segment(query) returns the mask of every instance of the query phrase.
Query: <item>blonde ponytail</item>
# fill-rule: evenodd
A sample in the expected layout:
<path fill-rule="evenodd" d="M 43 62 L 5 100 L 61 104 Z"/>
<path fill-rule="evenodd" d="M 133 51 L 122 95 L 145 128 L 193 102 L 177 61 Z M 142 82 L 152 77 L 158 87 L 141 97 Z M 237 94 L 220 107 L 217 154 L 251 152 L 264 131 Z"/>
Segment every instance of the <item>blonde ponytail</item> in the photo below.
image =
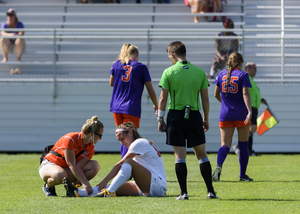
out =
<path fill-rule="evenodd" d="M 230 81 L 231 77 L 231 75 L 233 68 L 236 68 L 242 61 L 243 63 L 243 56 L 241 54 L 237 53 L 232 53 L 228 58 L 227 64 L 228 66 L 227 74 L 226 79 L 226 92 L 225 96 L 227 96 L 228 92 L 228 85 Z"/>

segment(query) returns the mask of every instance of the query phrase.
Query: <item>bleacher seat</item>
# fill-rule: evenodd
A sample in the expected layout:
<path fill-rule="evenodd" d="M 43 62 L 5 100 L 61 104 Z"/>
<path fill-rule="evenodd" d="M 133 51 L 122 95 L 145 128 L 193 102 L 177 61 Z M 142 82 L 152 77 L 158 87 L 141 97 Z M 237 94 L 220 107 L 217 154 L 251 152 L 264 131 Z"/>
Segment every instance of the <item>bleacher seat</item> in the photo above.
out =
<path fill-rule="evenodd" d="M 15 8 L 20 19 L 28 30 L 25 35 L 29 37 L 35 36 L 44 38 L 26 38 L 27 47 L 21 63 L 16 63 L 14 56 L 9 56 L 9 62 L 0 64 L 1 87 L 1 140 L 2 150 L 15 151 L 15 145 L 24 150 L 42 150 L 44 146 L 54 143 L 60 136 L 70 131 L 79 131 L 81 123 L 96 113 L 105 123 L 105 136 L 96 151 L 117 151 L 119 143 L 115 139 L 113 134 L 114 126 L 112 115 L 108 112 L 111 89 L 108 85 L 109 71 L 123 43 L 131 43 L 137 45 L 140 51 L 140 61 L 148 65 L 158 95 L 159 94 L 158 83 L 163 69 L 171 65 L 165 53 L 166 44 L 176 39 L 184 41 L 188 50 L 188 59 L 205 70 L 209 71 L 214 55 L 214 36 L 219 32 L 214 29 L 223 30 L 222 22 L 206 22 L 202 17 L 199 23 L 193 23 L 193 15 L 182 0 L 171 0 L 171 4 L 155 4 L 149 0 L 141 0 L 142 4 L 136 4 L 131 0 L 121 0 L 121 4 L 77 4 L 75 0 L 25 0 L 10 0 L 8 4 L 0 5 L 0 11 L 3 15 L 11 7 Z M 237 35 L 240 40 L 240 51 L 244 51 L 245 61 L 255 61 L 258 68 L 257 81 L 281 82 L 281 65 L 280 20 L 280 1 L 268 0 L 229 0 L 224 10 L 235 23 Z M 300 150 L 298 143 L 299 135 L 297 131 L 299 116 L 297 108 L 299 100 L 295 99 L 298 95 L 296 90 L 283 86 L 277 94 L 277 86 L 263 86 L 263 92 L 270 104 L 274 103 L 275 109 L 282 117 L 280 132 L 271 130 L 265 137 L 258 140 L 258 152 L 286 152 Z M 162 152 L 172 150 L 164 145 L 165 136 L 157 132 L 155 116 L 149 98 L 143 94 L 143 108 L 140 133 L 145 137 L 153 140 Z M 299 80 L 299 39 L 285 41 L 285 80 L 292 82 Z M 207 151 L 216 152 L 220 144 L 218 122 L 219 104 L 213 97 L 213 87 L 209 87 L 211 97 L 210 129 L 207 135 Z M 286 0 L 286 28 L 298 27 L 297 16 L 297 0 Z M 9 75 L 9 69 L 16 66 L 22 70 L 22 75 Z M 57 38 L 55 47 L 52 37 L 54 30 L 43 30 L 57 28 Z M 130 9 L 133 17 L 127 17 L 124 8 Z M 86 29 L 91 28 L 103 31 L 78 30 L 78 28 Z M 271 35 L 277 36 L 277 39 L 264 39 Z M 277 32 L 265 31 L 269 28 L 276 28 Z M 29 28 L 36 28 L 45 32 L 37 32 Z M 245 42 L 241 30 L 245 30 Z M 256 27 L 254 31 L 247 31 L 247 29 Z M 288 136 L 282 137 L 282 133 L 288 133 Z M 52 79 L 54 70 L 56 79 Z M 72 84 L 77 81 L 84 84 Z M 90 39 L 83 39 L 88 35 Z M 5 21 L 4 15 L 1 22 Z M 96 36 L 102 37 L 96 40 Z"/>

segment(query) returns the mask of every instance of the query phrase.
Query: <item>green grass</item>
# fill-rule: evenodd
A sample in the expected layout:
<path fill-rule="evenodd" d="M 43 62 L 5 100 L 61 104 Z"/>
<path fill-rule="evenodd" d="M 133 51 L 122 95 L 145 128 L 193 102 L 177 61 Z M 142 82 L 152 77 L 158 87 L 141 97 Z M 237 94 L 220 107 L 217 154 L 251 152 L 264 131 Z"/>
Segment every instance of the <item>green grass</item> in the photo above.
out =
<path fill-rule="evenodd" d="M 200 173 L 198 163 L 194 155 L 188 155 L 187 159 L 188 173 L 188 191 L 190 200 L 186 201 L 176 201 L 175 198 L 180 192 L 174 169 L 174 156 L 170 154 L 162 154 L 166 169 L 168 185 L 167 196 L 161 198 L 139 197 L 93 198 L 71 198 L 65 197 L 65 191 L 62 185 L 55 187 L 59 197 L 46 197 L 42 190 L 43 182 L 39 176 L 38 170 L 39 164 L 39 154 L 24 154 L 14 155 L 0 154 L 0 213 L 165 213 L 268 213 L 300 213 L 300 169 L 299 165 L 300 161 L 300 155 L 265 155 L 254 157 L 250 157 L 247 174 L 254 179 L 254 182 L 238 182 L 239 170 L 238 155 L 229 154 L 223 166 L 221 181 L 213 184 L 220 199 L 216 200 L 210 200 L 206 199 L 206 188 Z M 119 159 L 121 155 L 102 154 L 94 155 L 94 159 L 98 160 L 101 166 L 100 172 L 91 182 L 92 186 L 98 184 L 105 175 L 109 172 L 112 167 Z M 217 154 L 209 154 L 208 156 L 214 169 L 216 162 Z"/>

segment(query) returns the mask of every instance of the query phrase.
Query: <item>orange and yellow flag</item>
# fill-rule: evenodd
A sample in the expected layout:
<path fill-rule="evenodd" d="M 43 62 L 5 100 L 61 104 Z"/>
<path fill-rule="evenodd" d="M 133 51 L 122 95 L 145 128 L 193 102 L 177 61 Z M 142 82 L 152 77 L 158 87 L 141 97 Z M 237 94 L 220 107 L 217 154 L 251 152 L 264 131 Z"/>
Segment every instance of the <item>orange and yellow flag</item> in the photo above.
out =
<path fill-rule="evenodd" d="M 256 130 L 259 135 L 261 135 L 267 131 L 268 130 L 275 126 L 279 121 L 279 120 L 275 115 L 272 110 L 268 107 L 257 119 L 257 130 Z"/>

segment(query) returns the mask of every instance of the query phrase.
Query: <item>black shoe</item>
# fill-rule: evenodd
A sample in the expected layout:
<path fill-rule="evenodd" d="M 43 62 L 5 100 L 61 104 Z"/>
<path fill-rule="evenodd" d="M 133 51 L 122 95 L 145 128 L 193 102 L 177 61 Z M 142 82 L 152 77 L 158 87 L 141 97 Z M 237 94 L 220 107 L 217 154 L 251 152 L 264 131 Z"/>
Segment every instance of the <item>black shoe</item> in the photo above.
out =
<path fill-rule="evenodd" d="M 79 184 L 75 184 L 77 185 L 72 185 L 78 189 L 82 186 Z M 66 191 L 66 197 L 72 197 L 67 190 Z M 77 197 L 76 194 L 75 196 Z M 77 190 L 77 192 L 78 192 L 78 191 Z"/>
<path fill-rule="evenodd" d="M 77 197 L 75 191 L 77 192 L 78 188 L 77 188 L 74 186 L 72 184 L 66 177 L 63 178 L 63 182 L 64 188 L 65 188 L 67 192 L 66 196 L 71 197 Z"/>
<path fill-rule="evenodd" d="M 247 182 L 253 181 L 253 179 L 246 175 L 246 177 L 244 178 L 240 177 L 239 180 L 240 181 L 249 181 Z"/>
<path fill-rule="evenodd" d="M 175 199 L 177 200 L 188 200 L 189 198 L 187 193 L 186 193 L 182 195 L 181 194 Z"/>
<path fill-rule="evenodd" d="M 46 184 L 48 183 L 45 183 L 42 189 L 43 191 L 46 195 L 46 196 L 50 197 L 51 196 L 57 196 L 54 185 L 53 187 L 48 187 L 47 189 Z"/>
<path fill-rule="evenodd" d="M 215 194 L 217 193 L 208 192 L 207 198 L 210 199 L 218 199 L 219 197 Z"/>
<path fill-rule="evenodd" d="M 253 151 L 249 153 L 249 156 L 260 156 L 260 154 L 255 153 L 254 149 Z"/>

